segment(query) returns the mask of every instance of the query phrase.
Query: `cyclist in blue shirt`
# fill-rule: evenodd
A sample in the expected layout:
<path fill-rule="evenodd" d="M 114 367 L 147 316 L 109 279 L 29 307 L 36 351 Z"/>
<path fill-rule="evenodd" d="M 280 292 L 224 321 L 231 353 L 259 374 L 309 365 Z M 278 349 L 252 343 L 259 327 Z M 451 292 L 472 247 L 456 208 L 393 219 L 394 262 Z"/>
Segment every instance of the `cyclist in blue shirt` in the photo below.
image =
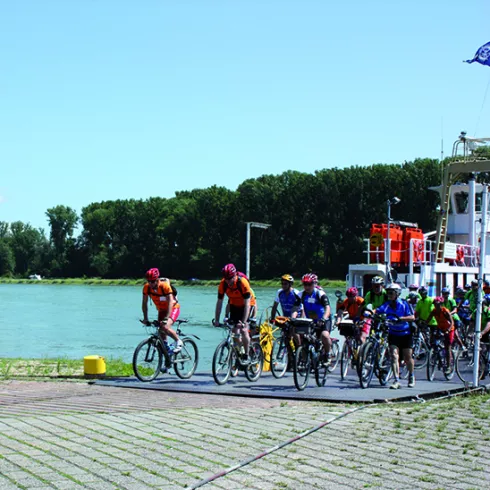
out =
<path fill-rule="evenodd" d="M 411 306 L 404 300 L 400 299 L 401 288 L 397 283 L 387 285 L 386 290 L 388 297 L 388 301 L 379 307 L 375 312 L 379 314 L 386 314 L 388 319 L 394 319 L 397 317 L 396 321 L 389 324 L 388 339 L 392 361 L 394 381 L 390 388 L 395 389 L 400 389 L 399 376 L 399 352 L 401 351 L 409 372 L 408 388 L 415 386 L 414 369 L 414 365 L 412 355 L 412 334 L 409 322 L 413 322 L 415 319 Z"/>
<path fill-rule="evenodd" d="M 276 316 L 278 307 L 280 304 L 282 311 L 284 317 L 295 318 L 302 312 L 302 305 L 299 291 L 293 287 L 294 281 L 293 277 L 289 274 L 284 274 L 281 278 L 281 289 L 278 290 L 272 308 L 270 320 L 272 322 Z"/>

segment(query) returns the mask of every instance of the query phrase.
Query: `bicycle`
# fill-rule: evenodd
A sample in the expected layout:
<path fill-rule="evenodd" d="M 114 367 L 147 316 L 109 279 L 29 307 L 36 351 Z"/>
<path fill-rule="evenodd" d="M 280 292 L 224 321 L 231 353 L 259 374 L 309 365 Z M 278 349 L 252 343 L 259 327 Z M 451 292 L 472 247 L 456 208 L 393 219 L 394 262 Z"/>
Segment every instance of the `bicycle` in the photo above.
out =
<path fill-rule="evenodd" d="M 359 365 L 358 361 L 361 343 L 359 339 L 360 333 L 359 325 L 352 320 L 344 318 L 338 325 L 339 333 L 345 337 L 344 342 L 340 356 L 340 371 L 341 381 L 346 378 L 349 367 L 350 365 L 359 375 Z"/>
<path fill-rule="evenodd" d="M 444 375 L 447 380 L 451 380 L 453 378 L 455 371 L 455 358 L 458 357 L 458 349 L 451 347 L 452 351 L 451 363 L 448 365 L 446 349 L 444 339 L 444 332 L 436 328 L 433 333 L 433 337 L 431 343 L 431 347 L 429 353 L 427 365 L 427 378 L 429 381 L 433 381 L 435 376 L 435 368 L 442 370 Z"/>
<path fill-rule="evenodd" d="M 415 323 L 415 330 L 412 335 L 412 356 L 414 363 L 414 369 L 419 370 L 424 369 L 427 365 L 430 348 L 430 329 L 427 323 L 421 320 L 420 320 Z M 404 361 L 400 359 L 400 378 L 405 379 L 408 377 L 409 373 Z"/>
<path fill-rule="evenodd" d="M 218 385 L 222 385 L 226 383 L 230 377 L 236 376 L 240 369 L 244 370 L 246 378 L 251 382 L 257 381 L 262 373 L 264 359 L 258 336 L 253 336 L 251 339 L 249 352 L 250 362 L 244 362 L 241 357 L 244 353 L 242 344 L 238 342 L 240 335 L 232 332 L 235 325 L 229 320 L 218 326 L 227 330 L 227 336 L 217 347 L 213 355 L 212 368 L 213 378 Z"/>
<path fill-rule="evenodd" d="M 473 336 L 471 336 L 471 348 L 464 350 L 459 350 L 456 360 L 455 366 L 456 372 L 460 380 L 467 385 L 473 384 L 474 354 L 474 347 Z M 489 373 L 490 365 L 490 344 L 482 342 L 480 342 L 479 356 L 478 379 L 481 380 Z"/>
<path fill-rule="evenodd" d="M 308 384 L 310 373 L 314 371 L 317 386 L 321 387 L 325 385 L 327 376 L 329 372 L 328 367 L 328 360 L 325 353 L 321 339 L 313 332 L 317 329 L 322 328 L 315 325 L 313 319 L 303 318 L 289 319 L 290 325 L 294 327 L 294 332 L 301 336 L 301 343 L 295 351 L 293 377 L 296 388 L 300 391 L 304 390 Z"/>
<path fill-rule="evenodd" d="M 197 367 L 199 356 L 197 344 L 191 337 L 200 340 L 196 335 L 187 335 L 183 333 L 180 327 L 182 323 L 188 323 L 187 319 L 179 319 L 175 322 L 177 326 L 176 332 L 183 344 L 182 349 L 175 354 L 172 347 L 163 338 L 160 332 L 160 323 L 156 319 L 149 325 L 144 325 L 150 335 L 148 338 L 139 343 L 134 352 L 132 363 L 134 372 L 137 378 L 143 382 L 150 382 L 157 378 L 159 374 L 167 372 L 172 367 L 179 378 L 184 379 L 190 378 L 194 373 Z M 162 366 L 164 358 L 166 364 Z"/>
<path fill-rule="evenodd" d="M 392 375 L 392 369 L 391 356 L 388 343 L 389 320 L 387 320 L 386 315 L 378 315 L 374 314 L 372 318 L 372 327 L 369 336 L 361 348 L 359 355 L 359 368 L 358 372 L 361 388 L 368 388 L 372 380 L 374 373 L 377 376 L 381 386 L 385 386 Z"/>
<path fill-rule="evenodd" d="M 291 327 L 290 318 L 281 316 L 277 316 L 274 320 L 275 327 L 270 332 L 268 338 L 263 338 L 260 342 L 272 342 L 271 352 L 269 361 L 272 375 L 277 379 L 278 379 L 284 376 L 288 368 L 290 359 L 294 359 L 294 345 L 292 345 L 291 332 L 292 331 Z"/>

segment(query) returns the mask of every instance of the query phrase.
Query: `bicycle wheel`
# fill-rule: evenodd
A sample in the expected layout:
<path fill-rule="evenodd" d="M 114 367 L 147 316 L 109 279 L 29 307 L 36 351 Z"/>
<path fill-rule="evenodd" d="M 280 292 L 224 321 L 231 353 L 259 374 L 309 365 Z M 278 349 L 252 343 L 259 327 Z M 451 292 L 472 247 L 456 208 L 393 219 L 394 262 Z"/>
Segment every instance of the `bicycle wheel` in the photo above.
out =
<path fill-rule="evenodd" d="M 427 366 L 427 377 L 428 381 L 433 381 L 435 376 L 435 370 L 438 360 L 438 353 L 435 348 L 431 348 L 429 352 Z"/>
<path fill-rule="evenodd" d="M 132 365 L 133 363 L 133 371 L 138 379 L 143 382 L 148 382 L 154 380 L 161 371 L 163 356 L 160 346 L 157 339 L 153 337 L 150 337 L 139 344 L 134 351 Z"/>
<path fill-rule="evenodd" d="M 238 376 L 239 370 L 239 363 L 238 363 L 235 350 L 233 348 L 231 356 L 231 370 L 230 375 L 231 377 L 235 377 Z"/>
<path fill-rule="evenodd" d="M 325 386 L 327 376 L 329 372 L 329 368 L 327 365 L 327 356 L 324 351 L 323 347 L 316 355 L 315 370 L 315 378 L 317 386 L 321 387 Z"/>
<path fill-rule="evenodd" d="M 339 362 L 340 358 L 340 352 L 339 343 L 337 339 L 334 339 L 337 341 L 332 341 L 332 345 L 330 353 L 330 364 L 328 368 L 329 373 L 333 372 L 336 368 Z"/>
<path fill-rule="evenodd" d="M 297 389 L 300 391 L 304 390 L 308 383 L 309 378 L 311 369 L 311 360 L 308 349 L 303 344 L 296 349 L 295 355 L 294 369 L 293 373 L 294 383 Z"/>
<path fill-rule="evenodd" d="M 474 351 L 470 351 L 466 350 L 464 351 L 460 350 L 456 358 L 455 367 L 456 373 L 462 382 L 469 385 L 473 383 L 474 357 Z M 478 377 L 480 380 L 483 378 L 485 361 L 484 356 L 480 352 L 480 361 Z"/>
<path fill-rule="evenodd" d="M 193 339 L 185 338 L 183 341 L 183 345 L 182 350 L 175 354 L 174 353 L 173 363 L 174 369 L 178 377 L 182 379 L 189 379 L 194 373 L 197 367 L 199 356 L 197 346 Z"/>
<path fill-rule="evenodd" d="M 251 345 L 249 350 L 250 362 L 245 369 L 245 376 L 250 382 L 254 382 L 258 380 L 262 373 L 264 360 L 263 353 L 259 342 L 253 342 Z"/>
<path fill-rule="evenodd" d="M 419 370 L 425 368 L 427 364 L 429 351 L 430 350 L 422 335 L 420 335 L 416 342 L 413 349 L 414 369 Z"/>
<path fill-rule="evenodd" d="M 377 368 L 377 376 L 379 380 L 381 386 L 385 386 L 391 377 L 392 375 L 392 367 L 391 356 L 388 345 L 382 345 L 378 353 Z"/>
<path fill-rule="evenodd" d="M 340 371 L 341 379 L 343 380 L 346 378 L 349 366 L 351 356 L 349 346 L 347 340 L 344 343 L 341 353 L 340 360 Z"/>
<path fill-rule="evenodd" d="M 363 346 L 360 352 L 360 357 L 359 378 L 360 384 L 363 389 L 368 388 L 371 382 L 374 373 L 374 369 L 376 356 L 376 346 L 374 342 L 367 341 Z"/>
<path fill-rule="evenodd" d="M 232 365 L 232 353 L 233 349 L 231 345 L 225 340 L 219 344 L 213 356 L 212 367 L 213 378 L 218 385 L 222 385 L 226 383 L 230 377 Z"/>
<path fill-rule="evenodd" d="M 288 350 L 283 337 L 275 340 L 272 346 L 272 350 L 271 371 L 273 376 L 277 379 L 283 377 L 287 370 L 289 357 L 288 354 Z"/>

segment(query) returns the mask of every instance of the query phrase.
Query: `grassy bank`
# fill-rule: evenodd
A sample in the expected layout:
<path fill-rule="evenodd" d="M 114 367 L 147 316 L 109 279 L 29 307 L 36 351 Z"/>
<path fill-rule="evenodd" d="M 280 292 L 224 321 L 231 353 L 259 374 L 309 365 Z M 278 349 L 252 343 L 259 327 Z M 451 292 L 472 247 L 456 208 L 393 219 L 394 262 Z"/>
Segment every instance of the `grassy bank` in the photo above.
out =
<path fill-rule="evenodd" d="M 8 278 L 0 277 L 0 284 L 51 284 L 58 285 L 62 284 L 73 285 L 89 285 L 112 286 L 143 286 L 144 282 L 142 279 L 112 279 L 90 278 L 77 278 L 49 279 L 36 280 Z M 171 280 L 177 287 L 182 285 L 189 286 L 212 286 L 217 287 L 219 280 Z M 270 280 L 252 280 L 252 286 L 263 287 L 280 287 L 280 279 L 272 279 Z M 334 288 L 345 288 L 345 281 L 339 280 L 321 279 L 320 283 L 323 287 Z M 301 284 L 297 280 L 295 286 Z"/>
<path fill-rule="evenodd" d="M 63 358 L 55 359 L 24 359 L 20 358 L 12 359 L 6 358 L 0 360 L 0 379 L 38 378 L 84 378 L 84 364 L 83 359 L 75 360 Z M 106 359 L 106 376 L 133 376 L 132 364 L 124 363 L 121 359 Z"/>

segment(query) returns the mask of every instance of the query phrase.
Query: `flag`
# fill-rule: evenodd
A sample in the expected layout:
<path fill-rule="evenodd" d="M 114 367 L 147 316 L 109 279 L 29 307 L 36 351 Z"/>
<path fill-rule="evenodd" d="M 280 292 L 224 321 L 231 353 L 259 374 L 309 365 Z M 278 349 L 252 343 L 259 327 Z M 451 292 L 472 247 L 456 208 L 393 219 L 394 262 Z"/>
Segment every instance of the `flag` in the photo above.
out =
<path fill-rule="evenodd" d="M 464 61 L 470 63 L 477 62 L 483 65 L 485 65 L 490 66 L 490 41 L 479 48 L 475 54 L 473 59 L 469 60 Z"/>

